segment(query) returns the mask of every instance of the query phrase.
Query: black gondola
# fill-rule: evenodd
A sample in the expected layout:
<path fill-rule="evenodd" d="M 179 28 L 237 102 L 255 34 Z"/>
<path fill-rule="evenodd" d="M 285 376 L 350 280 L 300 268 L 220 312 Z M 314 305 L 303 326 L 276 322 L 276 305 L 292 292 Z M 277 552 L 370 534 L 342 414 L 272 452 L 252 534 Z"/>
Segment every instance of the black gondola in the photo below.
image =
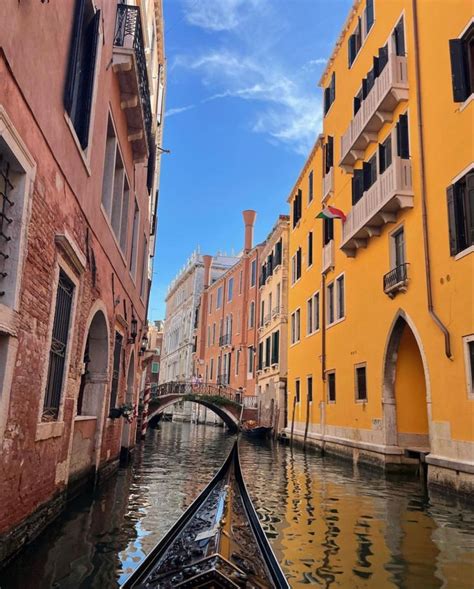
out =
<path fill-rule="evenodd" d="M 214 478 L 123 585 L 121 589 L 186 589 L 190 588 L 213 589 L 221 588 L 250 589 L 285 589 L 290 587 L 260 525 L 259 520 L 247 491 L 240 466 L 237 440 L 226 461 Z"/>

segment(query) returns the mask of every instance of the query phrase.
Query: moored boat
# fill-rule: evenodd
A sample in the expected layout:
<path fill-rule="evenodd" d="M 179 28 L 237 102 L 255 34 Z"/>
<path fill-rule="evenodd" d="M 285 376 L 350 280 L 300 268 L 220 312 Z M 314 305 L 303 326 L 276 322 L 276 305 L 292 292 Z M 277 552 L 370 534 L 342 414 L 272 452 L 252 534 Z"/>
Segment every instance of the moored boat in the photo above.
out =
<path fill-rule="evenodd" d="M 272 427 L 262 426 L 254 426 L 256 427 L 242 428 L 242 431 L 246 436 L 256 438 L 264 438 L 269 437 L 272 431 Z"/>
<path fill-rule="evenodd" d="M 239 462 L 238 443 L 236 442 L 224 464 L 214 478 L 123 585 L 121 589 L 171 589 L 202 588 L 285 589 L 290 587 L 261 527 L 244 482 Z"/>

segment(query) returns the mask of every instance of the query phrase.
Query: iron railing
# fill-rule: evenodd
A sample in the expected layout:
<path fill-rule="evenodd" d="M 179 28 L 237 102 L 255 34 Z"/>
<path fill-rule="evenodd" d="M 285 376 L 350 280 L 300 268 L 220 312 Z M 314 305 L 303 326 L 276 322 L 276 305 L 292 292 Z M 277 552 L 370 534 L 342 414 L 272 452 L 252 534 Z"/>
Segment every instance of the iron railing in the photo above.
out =
<path fill-rule="evenodd" d="M 140 97 L 147 135 L 148 145 L 151 150 L 152 143 L 152 116 L 149 85 L 142 28 L 141 27 L 140 9 L 136 6 L 130 6 L 123 4 L 118 4 L 117 8 L 115 32 L 113 44 L 117 47 L 128 47 L 134 49 L 137 66 L 139 89 Z"/>
<path fill-rule="evenodd" d="M 390 271 L 383 276 L 383 284 L 384 292 L 387 293 L 393 292 L 393 291 L 398 289 L 407 284 L 408 278 L 408 263 L 403 263 Z"/>
<path fill-rule="evenodd" d="M 226 333 L 228 334 L 224 334 L 219 337 L 219 346 L 224 346 L 229 345 L 231 344 L 232 334 L 230 333 Z"/>
<path fill-rule="evenodd" d="M 10 191 L 14 188 L 9 176 L 10 168 L 8 162 L 4 163 L 0 158 L 0 260 L 1 264 L 0 269 L 0 281 L 3 281 L 8 275 L 5 269 L 5 262 L 9 257 L 6 244 L 11 240 L 11 236 L 7 234 L 7 228 L 12 223 L 12 219 L 9 215 L 9 209 L 14 206 L 10 196 Z M 5 291 L 0 289 L 0 297 L 5 296 Z"/>
<path fill-rule="evenodd" d="M 264 318 L 264 325 L 267 325 L 271 320 L 271 316 L 272 318 L 271 312 L 270 312 L 266 314 Z"/>

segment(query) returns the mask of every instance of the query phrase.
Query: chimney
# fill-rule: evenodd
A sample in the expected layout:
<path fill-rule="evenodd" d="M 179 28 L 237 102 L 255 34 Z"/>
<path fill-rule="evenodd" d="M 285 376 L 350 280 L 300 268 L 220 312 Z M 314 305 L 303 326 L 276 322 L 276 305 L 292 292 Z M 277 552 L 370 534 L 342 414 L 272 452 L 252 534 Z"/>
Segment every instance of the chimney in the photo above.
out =
<path fill-rule="evenodd" d="M 204 288 L 207 288 L 210 284 L 211 274 L 212 256 L 208 255 L 203 255 L 204 273 Z"/>
<path fill-rule="evenodd" d="M 256 212 L 253 210 L 243 210 L 243 215 L 245 226 L 245 235 L 244 250 L 247 252 L 251 250 L 253 245 L 253 233 L 254 225 L 256 217 Z"/>

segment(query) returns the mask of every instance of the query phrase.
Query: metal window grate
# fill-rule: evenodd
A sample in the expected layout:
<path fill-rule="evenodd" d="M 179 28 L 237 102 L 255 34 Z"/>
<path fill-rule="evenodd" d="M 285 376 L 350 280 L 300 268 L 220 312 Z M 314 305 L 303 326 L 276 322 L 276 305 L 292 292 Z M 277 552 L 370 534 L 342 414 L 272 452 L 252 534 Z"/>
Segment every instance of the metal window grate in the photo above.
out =
<path fill-rule="evenodd" d="M 0 156 L 0 297 L 4 297 L 5 293 L 1 286 L 8 274 L 5 269 L 5 261 L 9 258 L 7 245 L 11 238 L 8 234 L 8 228 L 12 221 L 9 211 L 14 204 L 11 198 L 11 193 L 13 185 L 10 179 L 10 167 L 8 162 L 4 162 Z"/>
<path fill-rule="evenodd" d="M 51 345 L 48 374 L 43 411 L 43 421 L 54 420 L 58 418 L 62 390 L 71 312 L 74 289 L 74 285 L 63 271 L 60 271 L 56 302 Z"/>

